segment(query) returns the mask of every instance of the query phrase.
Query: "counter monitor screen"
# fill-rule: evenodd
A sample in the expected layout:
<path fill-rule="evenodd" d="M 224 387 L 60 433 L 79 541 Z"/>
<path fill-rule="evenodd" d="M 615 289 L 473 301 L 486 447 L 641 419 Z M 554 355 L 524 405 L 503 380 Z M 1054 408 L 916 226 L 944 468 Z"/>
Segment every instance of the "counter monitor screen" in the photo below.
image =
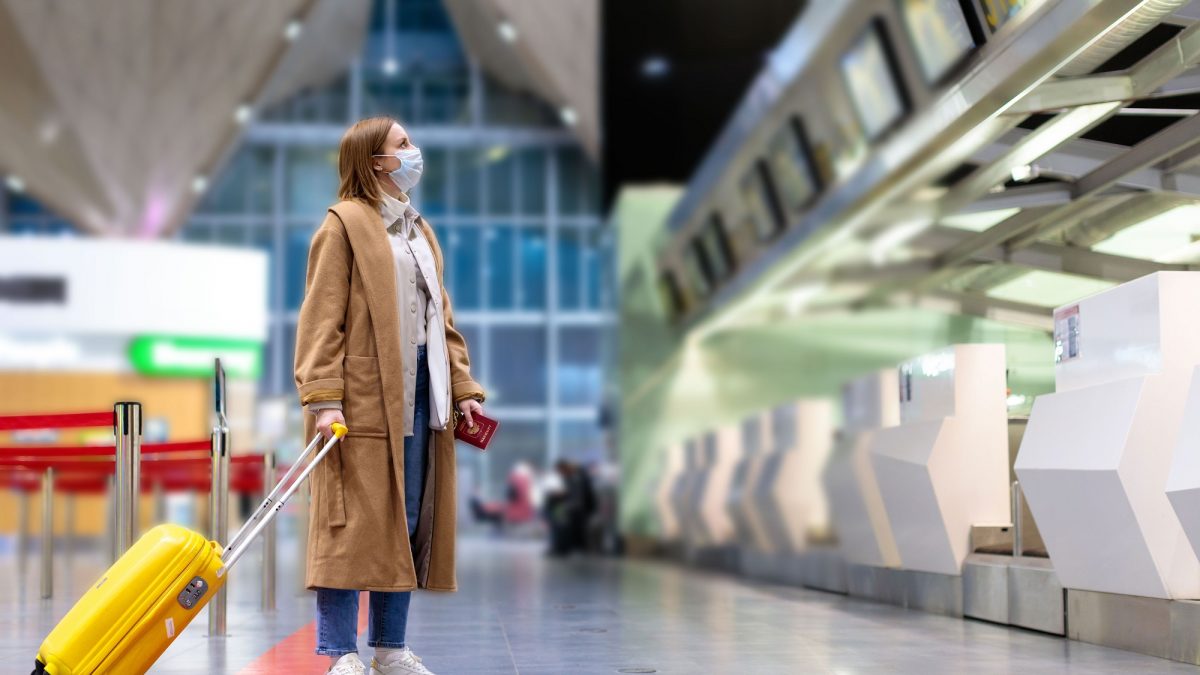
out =
<path fill-rule="evenodd" d="M 700 236 L 704 253 L 715 283 L 730 277 L 733 271 L 733 264 L 732 253 L 725 230 L 724 223 L 719 213 L 713 213 L 709 219 Z"/>
<path fill-rule="evenodd" d="M 892 57 L 880 25 L 874 22 L 841 59 L 840 67 L 852 103 L 869 139 L 874 140 L 900 121 L 907 111 L 907 104 L 894 69 Z"/>
<path fill-rule="evenodd" d="M 675 277 L 671 272 L 663 272 L 659 280 L 659 287 L 660 299 L 667 314 L 672 318 L 682 314 L 684 307 L 682 295 Z"/>
<path fill-rule="evenodd" d="M 765 164 L 757 161 L 741 182 L 741 193 L 747 209 L 751 215 L 756 233 L 760 240 L 769 239 L 782 228 L 782 218 L 777 197 Z"/>
<path fill-rule="evenodd" d="M 906 30 L 914 50 L 918 57 L 923 77 L 928 85 L 938 82 L 977 45 L 960 0 L 901 0 L 901 10 Z"/>
<path fill-rule="evenodd" d="M 793 214 L 801 212 L 809 206 L 817 195 L 819 187 L 805 130 L 799 119 L 794 119 L 778 132 L 770 142 L 767 161 L 772 173 L 777 179 L 781 200 L 785 210 Z"/>
<path fill-rule="evenodd" d="M 990 29 L 995 32 L 1006 23 L 1013 18 L 1029 5 L 1034 4 L 1031 0 L 978 0 L 985 19 Z"/>
<path fill-rule="evenodd" d="M 706 297 L 711 290 L 709 275 L 705 269 L 706 265 L 700 258 L 701 253 L 696 246 L 689 246 L 684 255 L 684 263 L 688 279 L 692 289 L 697 297 Z"/>

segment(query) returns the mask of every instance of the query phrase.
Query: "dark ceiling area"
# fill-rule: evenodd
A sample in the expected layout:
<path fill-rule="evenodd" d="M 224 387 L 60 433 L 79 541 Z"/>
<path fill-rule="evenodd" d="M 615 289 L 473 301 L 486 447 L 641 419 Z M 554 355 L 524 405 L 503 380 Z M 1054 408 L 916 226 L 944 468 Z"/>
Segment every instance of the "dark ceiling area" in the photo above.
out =
<path fill-rule="evenodd" d="M 604 0 L 602 14 L 602 100 L 604 197 L 606 209 L 620 185 L 625 183 L 686 182 L 742 97 L 744 91 L 763 66 L 766 55 L 778 43 L 803 8 L 805 0 Z"/>

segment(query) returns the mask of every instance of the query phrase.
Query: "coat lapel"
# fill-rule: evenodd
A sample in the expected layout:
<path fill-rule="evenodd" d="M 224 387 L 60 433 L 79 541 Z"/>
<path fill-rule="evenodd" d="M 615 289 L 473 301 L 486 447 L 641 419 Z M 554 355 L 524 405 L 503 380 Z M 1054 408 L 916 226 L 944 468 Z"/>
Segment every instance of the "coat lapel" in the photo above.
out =
<path fill-rule="evenodd" d="M 404 407 L 403 380 L 398 376 L 404 371 L 399 345 L 399 325 L 397 292 L 393 254 L 380 215 L 362 204 L 347 201 L 330 208 L 343 221 L 365 293 L 374 334 L 390 435 L 402 440 Z"/>

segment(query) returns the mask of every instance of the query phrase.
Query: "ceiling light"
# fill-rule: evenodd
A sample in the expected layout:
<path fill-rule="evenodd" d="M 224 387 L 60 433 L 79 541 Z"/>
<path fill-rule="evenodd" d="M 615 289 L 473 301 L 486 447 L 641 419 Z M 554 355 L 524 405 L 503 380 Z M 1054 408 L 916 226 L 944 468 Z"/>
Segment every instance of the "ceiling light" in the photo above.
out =
<path fill-rule="evenodd" d="M 575 126 L 578 121 L 578 116 L 573 107 L 565 106 L 559 110 L 560 117 L 564 124 L 571 126 Z"/>
<path fill-rule="evenodd" d="M 1014 182 L 1026 182 L 1038 177 L 1039 173 L 1039 169 L 1036 165 L 1026 164 L 1015 166 L 1011 169 L 1011 177 Z"/>
<path fill-rule="evenodd" d="M 641 68 L 642 75 L 648 78 L 661 78 L 668 74 L 670 70 L 670 62 L 663 56 L 656 55 L 647 58 L 643 62 Z"/>
<path fill-rule="evenodd" d="M 501 39 L 505 42 L 511 44 L 517 40 L 518 36 L 518 32 L 514 24 L 507 20 L 501 20 L 497 26 L 497 31 Z"/>
<path fill-rule="evenodd" d="M 235 119 L 238 123 L 243 125 L 249 122 L 253 116 L 253 110 L 251 106 L 243 103 L 242 105 L 238 106 L 235 112 Z"/>
<path fill-rule="evenodd" d="M 302 22 L 298 20 L 292 20 L 285 26 L 284 33 L 285 39 L 289 41 L 294 41 L 301 35 L 303 28 Z"/>
<path fill-rule="evenodd" d="M 193 180 L 191 186 L 193 192 L 197 194 L 202 194 L 208 189 L 208 178 L 203 175 L 198 175 Z"/>
<path fill-rule="evenodd" d="M 393 57 L 388 57 L 383 60 L 382 69 L 385 76 L 395 76 L 399 71 L 399 62 Z"/>
<path fill-rule="evenodd" d="M 54 143 L 60 135 L 61 126 L 56 120 L 51 119 L 46 121 L 40 126 L 39 133 L 39 137 L 42 143 L 48 145 Z"/>
<path fill-rule="evenodd" d="M 20 193 L 25 190 L 25 183 L 19 176 L 13 175 L 9 175 L 6 179 L 6 185 L 11 192 Z"/>

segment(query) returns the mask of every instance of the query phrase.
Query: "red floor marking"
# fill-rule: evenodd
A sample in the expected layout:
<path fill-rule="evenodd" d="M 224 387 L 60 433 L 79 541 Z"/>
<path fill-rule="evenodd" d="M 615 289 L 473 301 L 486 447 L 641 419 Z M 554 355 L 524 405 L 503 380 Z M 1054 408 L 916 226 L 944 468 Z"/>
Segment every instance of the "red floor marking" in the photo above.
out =
<path fill-rule="evenodd" d="M 314 620 L 281 641 L 248 666 L 239 671 L 239 675 L 277 675 L 281 673 L 323 673 L 328 668 L 329 657 L 315 654 L 316 640 L 316 624 Z M 367 628 L 368 610 L 369 605 L 367 593 L 360 594 L 358 626 L 360 636 Z"/>

